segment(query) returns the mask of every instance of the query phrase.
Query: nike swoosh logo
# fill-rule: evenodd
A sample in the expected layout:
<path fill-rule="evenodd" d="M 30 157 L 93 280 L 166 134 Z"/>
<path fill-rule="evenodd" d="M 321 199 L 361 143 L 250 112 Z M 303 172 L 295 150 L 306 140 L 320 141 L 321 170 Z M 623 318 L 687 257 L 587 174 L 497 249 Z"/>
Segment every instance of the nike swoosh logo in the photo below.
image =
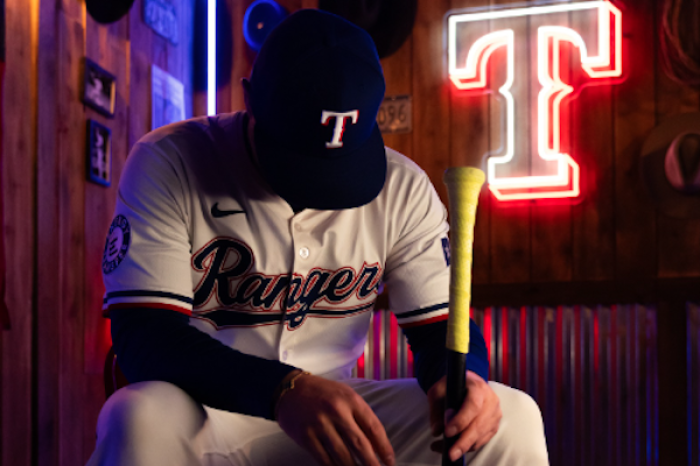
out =
<path fill-rule="evenodd" d="M 216 218 L 219 218 L 231 215 L 243 213 L 247 213 L 243 210 L 220 210 L 218 207 L 218 202 L 212 206 L 211 211 L 212 216 Z"/>

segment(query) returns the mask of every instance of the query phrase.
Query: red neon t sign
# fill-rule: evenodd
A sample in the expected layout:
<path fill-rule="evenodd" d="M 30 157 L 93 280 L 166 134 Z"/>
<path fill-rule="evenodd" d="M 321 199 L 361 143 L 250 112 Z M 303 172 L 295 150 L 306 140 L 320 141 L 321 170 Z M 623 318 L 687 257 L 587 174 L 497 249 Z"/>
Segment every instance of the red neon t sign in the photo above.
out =
<path fill-rule="evenodd" d="M 491 107 L 500 110 L 502 131 L 499 149 L 488 154 L 487 179 L 489 188 L 496 198 L 503 201 L 552 198 L 574 198 L 580 195 L 580 168 L 578 163 L 562 149 L 562 102 L 576 90 L 562 78 L 561 50 L 564 42 L 577 49 L 579 58 L 569 66 L 579 66 L 591 82 L 622 76 L 622 16 L 620 10 L 606 0 L 601 0 L 476 12 L 463 12 L 449 15 L 447 19 L 448 61 L 450 79 L 457 90 L 491 92 L 499 102 Z M 487 81 L 495 63 L 502 64 L 503 83 L 495 94 L 488 88 Z M 568 25 L 572 20 L 583 26 L 578 31 Z M 492 60 L 492 55 L 501 50 L 503 59 Z M 536 118 L 531 118 L 531 106 L 536 106 Z M 537 54 L 530 59 L 531 50 Z"/>

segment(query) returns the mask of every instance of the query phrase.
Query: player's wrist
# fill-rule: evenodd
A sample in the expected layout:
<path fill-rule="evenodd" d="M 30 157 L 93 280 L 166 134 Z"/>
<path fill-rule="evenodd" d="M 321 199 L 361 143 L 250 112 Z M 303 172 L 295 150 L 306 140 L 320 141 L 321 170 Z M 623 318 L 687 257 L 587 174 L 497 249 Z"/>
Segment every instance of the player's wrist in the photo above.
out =
<path fill-rule="evenodd" d="M 299 369 L 295 369 L 288 373 L 282 380 L 277 387 L 273 395 L 272 404 L 274 420 L 278 420 L 278 413 L 280 402 L 287 393 L 295 388 L 296 381 L 301 377 L 305 375 L 312 375 L 308 372 Z"/>

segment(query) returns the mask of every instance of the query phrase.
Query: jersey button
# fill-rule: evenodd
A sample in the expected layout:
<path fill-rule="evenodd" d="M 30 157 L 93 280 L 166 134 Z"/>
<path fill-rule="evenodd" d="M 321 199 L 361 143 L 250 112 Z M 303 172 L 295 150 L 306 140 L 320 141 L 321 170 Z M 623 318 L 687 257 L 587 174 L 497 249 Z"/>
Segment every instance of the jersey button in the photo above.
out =
<path fill-rule="evenodd" d="M 296 231 L 300 231 L 302 230 L 302 226 L 300 224 L 296 224 L 295 223 L 294 228 Z"/>
<path fill-rule="evenodd" d="M 305 259 L 309 257 L 310 252 L 308 248 L 304 247 L 303 247 L 299 249 L 299 254 L 301 258 Z"/>
<path fill-rule="evenodd" d="M 288 357 L 288 352 L 285 350 L 282 354 L 282 358 L 281 356 L 282 361 L 286 361 Z"/>

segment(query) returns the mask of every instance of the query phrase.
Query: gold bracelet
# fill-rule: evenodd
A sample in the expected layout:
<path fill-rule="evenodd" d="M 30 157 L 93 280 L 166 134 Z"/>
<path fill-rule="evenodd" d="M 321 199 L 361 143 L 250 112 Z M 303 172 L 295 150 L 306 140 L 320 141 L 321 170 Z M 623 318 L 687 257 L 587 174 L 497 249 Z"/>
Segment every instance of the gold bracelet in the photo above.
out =
<path fill-rule="evenodd" d="M 311 373 L 306 371 L 302 371 L 294 376 L 289 380 L 283 383 L 281 390 L 276 400 L 274 414 L 274 418 L 277 419 L 278 415 L 279 405 L 280 401 L 284 395 L 295 387 L 295 381 L 299 378 L 304 375 L 311 375 Z"/>

